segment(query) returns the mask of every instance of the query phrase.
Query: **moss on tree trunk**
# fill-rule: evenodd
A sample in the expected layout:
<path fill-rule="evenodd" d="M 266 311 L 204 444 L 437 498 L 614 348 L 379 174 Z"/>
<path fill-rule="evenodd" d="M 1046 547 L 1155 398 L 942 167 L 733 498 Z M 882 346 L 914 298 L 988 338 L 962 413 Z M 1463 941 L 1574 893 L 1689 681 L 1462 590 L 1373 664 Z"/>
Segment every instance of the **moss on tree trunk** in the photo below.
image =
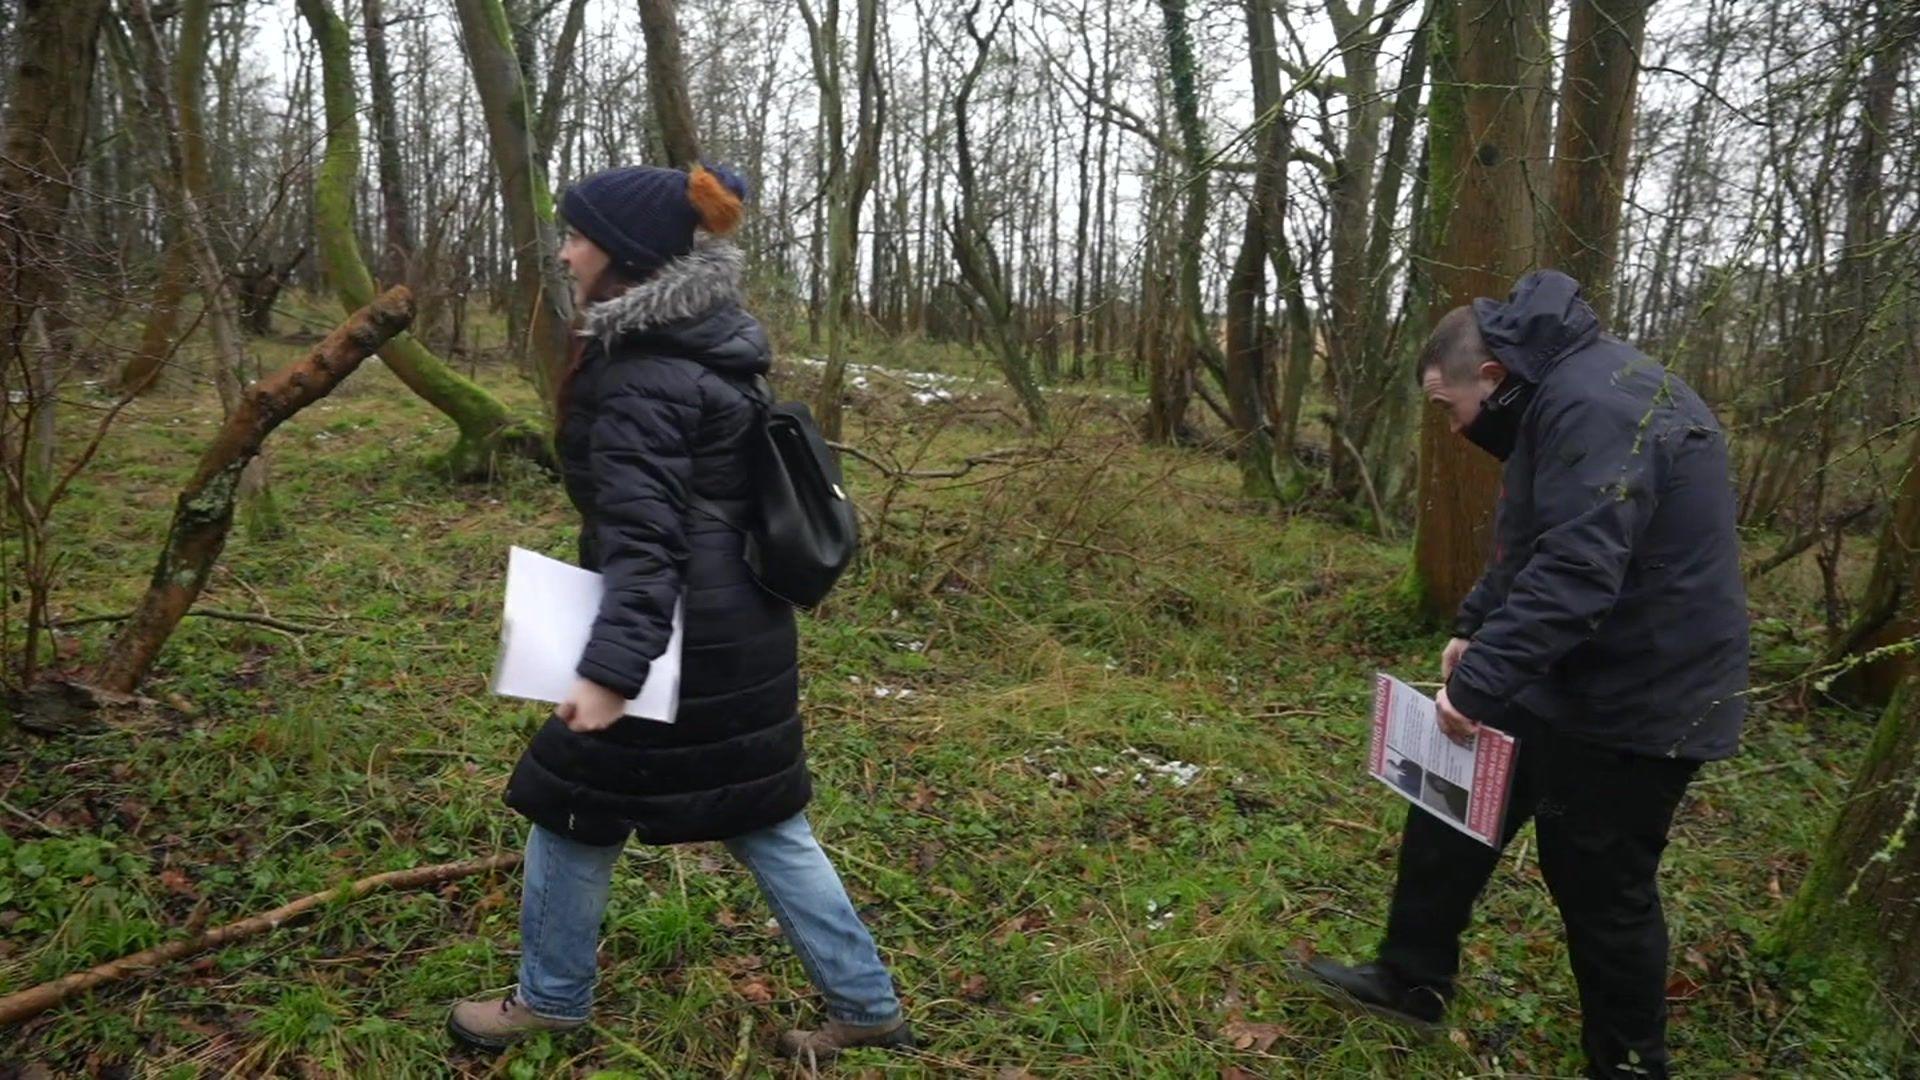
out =
<path fill-rule="evenodd" d="M 325 0 L 299 0 L 300 9 L 315 37 L 321 57 L 327 136 L 323 160 L 315 182 L 314 213 L 321 262 L 346 311 L 352 312 L 372 301 L 375 288 L 353 229 L 353 200 L 358 181 L 360 153 L 349 34 L 346 24 L 330 10 Z M 536 424 L 516 417 L 491 393 L 453 370 L 417 339 L 404 333 L 393 336 L 380 350 L 381 359 L 413 391 L 453 421 L 460 435 L 442 462 L 456 477 L 487 475 L 502 456 L 519 456 L 550 465 L 553 453 L 545 432 Z"/>

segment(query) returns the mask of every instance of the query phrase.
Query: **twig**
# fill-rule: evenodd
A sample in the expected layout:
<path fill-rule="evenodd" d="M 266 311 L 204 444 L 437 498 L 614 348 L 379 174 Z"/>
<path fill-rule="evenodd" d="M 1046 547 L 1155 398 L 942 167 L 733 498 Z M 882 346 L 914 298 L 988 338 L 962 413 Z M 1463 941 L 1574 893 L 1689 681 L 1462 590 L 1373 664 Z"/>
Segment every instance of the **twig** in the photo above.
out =
<path fill-rule="evenodd" d="M 177 959 L 271 931 L 327 903 L 358 899 L 381 889 L 409 889 L 430 886 L 469 876 L 514 868 L 520 864 L 522 855 L 515 853 L 373 875 L 306 897 L 269 911 L 190 937 L 168 943 L 0 998 L 0 1027 L 16 1024 L 55 1006 L 70 997 L 105 984 L 148 973 Z"/>
<path fill-rule="evenodd" d="M 1796 763 L 1798 759 L 1776 762 L 1746 770 L 1728 773 L 1724 773 L 1693 781 L 1690 786 L 1695 789 L 1716 786 L 1744 780 L 1750 777 L 1776 771 Z"/>
<path fill-rule="evenodd" d="M 64 830 L 36 818 L 30 814 L 4 799 L 0 799 L 0 809 L 4 809 L 39 829 L 55 836 L 65 836 Z"/>
<path fill-rule="evenodd" d="M 1046 451 L 1038 448 L 1022 447 L 1003 448 L 968 457 L 959 468 L 951 469 L 929 470 L 910 470 L 891 465 L 868 453 L 848 444 L 829 442 L 829 446 L 836 451 L 855 457 L 894 479 L 956 479 L 964 476 L 981 465 L 1014 463 L 1029 455 L 1044 455 Z"/>
<path fill-rule="evenodd" d="M 1777 551 L 1752 565 L 1745 573 L 1745 578 L 1750 582 L 1758 579 L 1790 561 L 1832 533 L 1844 529 L 1874 509 L 1873 503 L 1865 503 L 1843 513 L 1833 515 L 1819 525 L 1800 534 L 1782 545 Z"/>
<path fill-rule="evenodd" d="M 1036 529 L 1029 531 L 1028 535 L 1033 539 L 1047 545 L 1058 545 L 1103 555 L 1131 560 L 1137 565 L 1147 565 L 1154 562 L 1134 553 L 1057 536 L 1049 536 L 1044 532 Z"/>
<path fill-rule="evenodd" d="M 236 612 L 213 609 L 191 609 L 184 614 L 188 617 L 200 617 L 259 625 L 287 633 L 301 634 L 324 633 L 345 633 L 330 628 L 291 623 L 268 616 L 242 612 Z M 54 629 L 66 629 L 93 624 L 124 621 L 132 617 L 132 612 L 91 616 L 57 621 L 47 624 Z"/>
<path fill-rule="evenodd" d="M 1385 512 L 1372 479 L 1367 463 L 1342 426 L 1331 422 L 1330 427 L 1340 437 L 1342 444 L 1351 456 L 1355 468 L 1359 475 L 1375 517 L 1377 529 L 1382 539 L 1392 541 L 1395 531 Z"/>

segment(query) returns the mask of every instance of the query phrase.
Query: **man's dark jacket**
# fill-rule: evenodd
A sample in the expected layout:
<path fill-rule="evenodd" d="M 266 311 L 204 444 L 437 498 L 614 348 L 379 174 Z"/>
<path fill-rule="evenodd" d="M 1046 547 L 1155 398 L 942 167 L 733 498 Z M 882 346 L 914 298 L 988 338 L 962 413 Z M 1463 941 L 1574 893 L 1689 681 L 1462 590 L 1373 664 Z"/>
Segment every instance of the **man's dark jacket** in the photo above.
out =
<path fill-rule="evenodd" d="M 632 833 L 644 844 L 726 839 L 782 822 L 807 806 L 811 792 L 798 705 L 797 636 L 793 609 L 757 585 L 744 558 L 744 540 L 733 528 L 689 508 L 694 495 L 744 513 L 753 483 L 744 446 L 763 420 L 750 388 L 771 366 L 763 329 L 739 307 L 740 251 L 715 241 L 677 259 L 616 299 L 594 305 L 585 313 L 590 339 L 568 388 L 557 440 L 566 490 L 581 514 L 580 565 L 604 574 L 606 594 L 576 672 L 627 697 L 637 694 L 670 639 L 675 602 L 684 601 L 685 636 L 677 723 L 624 718 L 601 733 L 577 733 L 551 718 L 532 741 L 509 780 L 507 802 L 531 820 L 584 843 L 616 844 Z"/>
<path fill-rule="evenodd" d="M 1745 709 L 1749 622 L 1740 565 L 1726 439 L 1710 410 L 1680 378 L 1601 328 L 1573 278 L 1542 270 L 1521 279 L 1505 303 L 1482 298 L 1473 304 L 1479 330 L 1497 361 L 1536 388 L 1522 416 L 1516 447 L 1505 464 L 1490 567 L 1461 606 L 1455 633 L 1473 640 L 1448 683 L 1448 699 L 1466 717 L 1496 725 L 1515 707 L 1543 717 L 1558 734 L 1638 754 L 1713 761 L 1735 753 Z"/>

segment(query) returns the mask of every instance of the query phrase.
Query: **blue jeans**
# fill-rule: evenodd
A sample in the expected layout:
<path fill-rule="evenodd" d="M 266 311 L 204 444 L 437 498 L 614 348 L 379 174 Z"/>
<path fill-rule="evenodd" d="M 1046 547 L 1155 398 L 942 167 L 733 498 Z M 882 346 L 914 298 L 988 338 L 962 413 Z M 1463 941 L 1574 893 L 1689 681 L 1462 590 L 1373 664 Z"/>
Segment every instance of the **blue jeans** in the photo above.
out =
<path fill-rule="evenodd" d="M 901 1015 L 891 977 L 803 812 L 775 825 L 726 841 L 727 849 L 750 870 L 833 1019 L 856 1025 L 885 1024 Z M 539 1016 L 567 1020 L 584 1019 L 589 1015 L 597 969 L 597 940 L 608 900 L 613 868 L 624 847 L 582 844 L 535 825 L 526 848 L 521 926 L 522 946 L 518 993 L 520 1001 Z"/>

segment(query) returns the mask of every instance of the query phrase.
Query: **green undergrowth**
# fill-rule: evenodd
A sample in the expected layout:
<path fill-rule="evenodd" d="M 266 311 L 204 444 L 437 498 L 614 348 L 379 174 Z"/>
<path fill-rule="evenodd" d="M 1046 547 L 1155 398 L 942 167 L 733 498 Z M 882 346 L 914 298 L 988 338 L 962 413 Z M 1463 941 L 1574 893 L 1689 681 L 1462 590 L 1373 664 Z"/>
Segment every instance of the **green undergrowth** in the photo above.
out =
<path fill-rule="evenodd" d="M 1088 397 L 1038 445 L 999 416 L 880 395 L 850 412 L 849 441 L 882 460 L 938 478 L 896 479 L 849 461 L 869 540 L 866 560 L 802 633 L 816 825 L 893 966 L 924 1047 L 914 1055 L 853 1054 L 848 1075 L 1271 1076 L 1575 1075 L 1579 1069 L 1575 992 L 1528 832 L 1503 861 L 1467 945 L 1467 973 L 1449 1030 L 1427 1041 L 1332 1007 L 1289 975 L 1306 949 L 1362 957 L 1379 937 L 1403 805 L 1361 771 L 1372 672 L 1431 680 L 1442 639 L 1406 611 L 1405 549 L 1317 518 L 1241 501 L 1234 465 L 1200 453 L 1140 448 L 1119 411 Z M 524 831 L 498 796 L 542 710 L 489 695 L 500 581 L 509 544 L 570 557 L 576 523 L 556 484 L 526 469 L 455 485 L 428 464 L 454 432 L 372 366 L 274 437 L 273 481 L 283 532 L 231 541 L 202 607 L 273 615 L 308 632 L 190 617 L 169 644 L 145 692 L 181 710 L 57 740 L 17 734 L 1 746 L 0 898 L 0 993 L 19 988 L 373 872 L 513 851 Z M 773 1035 L 818 1005 L 745 874 L 717 848 L 637 849 L 621 864 L 604 941 L 599 1019 L 591 1035 L 539 1039 L 497 1060 L 451 1052 L 440 1025 L 450 1002 L 510 984 L 516 955 L 517 877 L 510 873 L 328 906 L 307 921 L 73 1001 L 10 1036 L 0 1064 L 44 1063 L 58 1075 L 689 1076 L 775 1073 Z M 1824 829 L 1867 728 L 1800 708 L 1790 686 L 1761 696 L 1743 757 L 1708 769 L 1680 811 L 1664 880 L 1675 953 L 1673 1047 L 1685 1075 L 1895 1075 L 1912 1065 L 1807 973 L 1759 952 Z M 176 486 L 215 417 L 183 389 L 137 405 L 60 515 L 63 617 L 126 611 L 144 583 Z M 1765 584 L 1761 612 L 1791 637 L 1817 585 L 1790 568 Z M 69 667 L 99 655 L 108 631 L 93 625 L 61 642 Z M 505 372 L 481 372 L 522 406 L 527 392 Z"/>

